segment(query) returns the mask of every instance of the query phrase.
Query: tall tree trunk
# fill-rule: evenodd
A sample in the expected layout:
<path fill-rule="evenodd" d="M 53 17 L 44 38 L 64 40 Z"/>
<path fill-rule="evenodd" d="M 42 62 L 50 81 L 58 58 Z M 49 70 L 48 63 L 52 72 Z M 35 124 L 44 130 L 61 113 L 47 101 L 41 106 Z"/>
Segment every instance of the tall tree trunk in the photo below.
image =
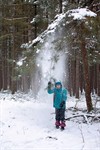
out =
<path fill-rule="evenodd" d="M 69 71 L 68 78 L 68 85 L 67 86 L 70 96 L 72 96 L 72 77 L 71 64 L 71 59 L 69 55 L 68 68 L 68 73 Z"/>
<path fill-rule="evenodd" d="M 82 95 L 84 88 L 84 79 L 83 75 L 84 77 L 83 72 L 83 68 L 81 63 L 80 66 L 79 72 L 81 72 L 79 74 L 80 78 L 79 76 L 80 82 L 79 80 L 80 86 L 80 90 Z"/>
<path fill-rule="evenodd" d="M 76 58 L 76 98 L 80 99 L 79 98 L 79 58 Z"/>
<path fill-rule="evenodd" d="M 83 36 L 80 36 L 81 42 L 81 49 L 82 57 L 84 72 L 85 86 L 85 91 L 86 99 L 87 109 L 89 113 L 93 108 L 92 106 L 91 93 L 90 87 L 89 72 L 88 59 L 86 47 L 85 40 L 84 30 L 85 26 L 84 28 L 84 23 L 82 22 L 80 26 L 81 30 L 81 33 L 79 33 Z"/>
<path fill-rule="evenodd" d="M 0 61 L 0 92 L 2 88 L 2 65 L 1 67 L 2 61 Z"/>
<path fill-rule="evenodd" d="M 16 54 L 16 45 L 15 40 L 16 26 L 14 24 L 14 19 L 16 15 L 16 5 L 13 9 L 12 22 L 13 22 L 12 25 L 12 53 L 11 51 L 12 55 L 11 54 L 12 58 L 12 69 L 11 78 L 12 76 L 11 81 L 11 89 L 13 95 L 16 91 L 16 81 L 15 77 L 16 79 L 15 72 L 15 64 L 16 56 L 15 58 Z"/>
<path fill-rule="evenodd" d="M 72 63 L 72 71 L 71 69 L 72 73 L 72 83 L 73 95 L 74 97 L 76 94 L 76 61 L 74 60 L 70 63 Z"/>
<path fill-rule="evenodd" d="M 94 66 L 90 66 L 89 69 L 90 67 L 90 83 L 91 93 L 94 94 Z"/>
<path fill-rule="evenodd" d="M 35 38 L 34 36 L 35 39 L 37 36 L 37 22 L 35 22 L 35 29 L 34 34 Z M 36 18 L 37 16 L 37 5 L 36 3 L 34 7 L 35 13 L 34 12 L 35 16 Z M 37 0 L 35 0 L 35 1 L 36 1 Z"/>
<path fill-rule="evenodd" d="M 5 90 L 7 90 L 7 60 L 6 56 L 7 52 L 6 41 L 5 39 L 2 44 L 2 77 L 3 81 L 2 79 L 3 84 L 1 85 L 3 85 L 2 89 Z"/>
<path fill-rule="evenodd" d="M 100 64 L 97 64 L 97 93 L 99 97 L 100 95 Z"/>
<path fill-rule="evenodd" d="M 62 13 L 62 0 L 59 0 L 59 10 L 60 8 L 59 12 Z"/>
<path fill-rule="evenodd" d="M 97 93 L 97 64 L 94 64 L 94 88 L 96 95 Z"/>

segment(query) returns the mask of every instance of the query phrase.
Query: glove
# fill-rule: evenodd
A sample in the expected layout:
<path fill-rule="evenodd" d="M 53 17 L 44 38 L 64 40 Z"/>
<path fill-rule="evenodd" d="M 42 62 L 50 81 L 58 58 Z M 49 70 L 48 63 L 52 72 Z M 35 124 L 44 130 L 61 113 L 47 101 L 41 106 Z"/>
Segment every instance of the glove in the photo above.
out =
<path fill-rule="evenodd" d="M 51 85 L 51 82 L 49 80 L 48 85 Z"/>
<path fill-rule="evenodd" d="M 52 84 L 49 80 L 48 85 L 48 89 L 51 89 L 51 86 Z"/>
<path fill-rule="evenodd" d="M 62 101 L 60 105 L 61 108 L 65 105 L 65 101 Z"/>

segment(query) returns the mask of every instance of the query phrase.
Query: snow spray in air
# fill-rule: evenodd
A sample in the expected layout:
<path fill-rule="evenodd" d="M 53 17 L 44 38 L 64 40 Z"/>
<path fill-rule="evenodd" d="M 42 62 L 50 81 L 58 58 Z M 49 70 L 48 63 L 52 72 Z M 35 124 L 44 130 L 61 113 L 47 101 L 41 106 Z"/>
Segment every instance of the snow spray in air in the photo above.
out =
<path fill-rule="evenodd" d="M 42 97 L 46 97 L 47 96 L 46 93 L 48 81 L 50 81 L 54 84 L 55 81 L 61 81 L 63 84 L 64 80 L 65 76 L 66 76 L 65 65 L 65 59 L 66 61 L 65 53 L 62 51 L 58 51 L 55 49 L 55 45 L 53 41 L 55 40 L 55 38 L 53 34 L 52 32 L 52 35 L 48 36 L 46 41 L 43 45 L 41 50 L 37 58 L 37 65 L 40 69 L 41 71 L 40 88 L 38 95 L 40 98 L 42 94 Z"/>

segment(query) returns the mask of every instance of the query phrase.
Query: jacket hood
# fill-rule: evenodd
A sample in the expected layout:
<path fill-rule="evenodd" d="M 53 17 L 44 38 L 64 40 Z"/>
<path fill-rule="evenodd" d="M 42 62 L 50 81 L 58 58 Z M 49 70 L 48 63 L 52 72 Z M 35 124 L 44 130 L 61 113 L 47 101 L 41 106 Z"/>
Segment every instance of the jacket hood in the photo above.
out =
<path fill-rule="evenodd" d="M 62 88 L 62 83 L 59 81 L 55 83 L 55 88 L 57 85 L 61 85 Z"/>

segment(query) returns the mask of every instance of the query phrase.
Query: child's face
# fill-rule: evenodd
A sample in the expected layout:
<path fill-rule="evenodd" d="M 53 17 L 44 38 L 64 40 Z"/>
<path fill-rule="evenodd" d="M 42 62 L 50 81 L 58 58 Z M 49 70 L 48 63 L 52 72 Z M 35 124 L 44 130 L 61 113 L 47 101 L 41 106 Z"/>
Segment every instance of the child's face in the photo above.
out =
<path fill-rule="evenodd" d="M 61 87 L 60 83 L 59 85 L 56 85 L 57 90 L 58 89 L 62 88 Z"/>

